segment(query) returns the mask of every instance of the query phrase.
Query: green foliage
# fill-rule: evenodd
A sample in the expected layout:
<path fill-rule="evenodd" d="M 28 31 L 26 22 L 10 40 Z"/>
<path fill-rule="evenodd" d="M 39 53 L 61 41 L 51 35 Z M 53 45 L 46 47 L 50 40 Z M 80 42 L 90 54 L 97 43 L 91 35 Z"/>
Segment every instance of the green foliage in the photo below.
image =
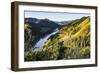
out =
<path fill-rule="evenodd" d="M 48 39 L 43 46 L 41 46 L 38 50 L 30 52 L 25 56 L 25 61 L 37 61 L 52 60 L 57 60 L 66 59 L 64 60 L 69 59 L 83 59 L 90 58 L 90 17 L 83 17 L 83 18 L 75 20 L 71 23 L 70 24 L 65 26 L 61 28 L 59 32 L 52 38 Z"/>
<path fill-rule="evenodd" d="M 85 58 L 83 57 L 88 58 L 89 55 L 90 57 L 90 47 L 88 46 L 84 48 L 81 48 L 80 53 L 81 57 L 82 57 Z"/>

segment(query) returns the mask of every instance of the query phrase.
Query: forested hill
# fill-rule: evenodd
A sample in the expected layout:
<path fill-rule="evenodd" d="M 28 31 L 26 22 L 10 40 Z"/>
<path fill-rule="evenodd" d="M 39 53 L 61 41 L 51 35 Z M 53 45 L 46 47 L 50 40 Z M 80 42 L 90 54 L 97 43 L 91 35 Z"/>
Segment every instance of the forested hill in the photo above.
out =
<path fill-rule="evenodd" d="M 25 61 L 34 61 L 49 60 L 53 60 L 68 59 L 85 59 L 90 58 L 90 18 L 88 15 L 87 17 L 83 17 L 79 19 L 74 20 L 70 23 L 66 25 L 64 23 L 64 25 L 59 31 L 56 35 L 48 39 L 43 46 L 40 47 L 37 51 L 33 51 L 28 53 L 26 57 L 25 55 Z"/>

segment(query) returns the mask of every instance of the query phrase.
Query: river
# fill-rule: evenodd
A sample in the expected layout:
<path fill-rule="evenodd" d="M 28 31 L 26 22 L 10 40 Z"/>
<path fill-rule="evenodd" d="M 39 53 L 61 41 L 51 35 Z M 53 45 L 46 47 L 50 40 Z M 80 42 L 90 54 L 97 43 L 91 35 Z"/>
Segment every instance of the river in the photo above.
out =
<path fill-rule="evenodd" d="M 47 40 L 48 39 L 52 36 L 56 34 L 56 32 L 57 34 L 59 30 L 57 29 L 56 28 L 53 32 L 45 36 L 38 41 L 33 48 L 33 50 L 36 50 L 42 46 Z"/>

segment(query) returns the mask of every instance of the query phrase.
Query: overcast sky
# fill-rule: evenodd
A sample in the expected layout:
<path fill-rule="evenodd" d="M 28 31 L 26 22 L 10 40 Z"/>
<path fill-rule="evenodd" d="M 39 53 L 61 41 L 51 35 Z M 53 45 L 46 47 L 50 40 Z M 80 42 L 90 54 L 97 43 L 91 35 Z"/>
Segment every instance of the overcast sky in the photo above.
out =
<path fill-rule="evenodd" d="M 73 20 L 81 18 L 84 16 L 90 16 L 90 14 L 86 13 L 74 13 L 60 12 L 49 12 L 35 11 L 26 11 L 24 12 L 25 18 L 31 18 L 29 17 L 34 18 L 43 19 L 47 19 L 45 18 L 55 21 L 62 21 Z"/>

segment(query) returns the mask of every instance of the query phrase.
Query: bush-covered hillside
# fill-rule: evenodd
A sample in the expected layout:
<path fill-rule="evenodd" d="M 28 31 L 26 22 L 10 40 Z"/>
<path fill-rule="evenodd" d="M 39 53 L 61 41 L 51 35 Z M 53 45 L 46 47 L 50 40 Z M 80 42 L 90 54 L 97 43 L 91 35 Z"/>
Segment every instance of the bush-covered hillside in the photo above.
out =
<path fill-rule="evenodd" d="M 55 36 L 51 37 L 47 40 L 43 46 L 42 46 L 37 50 L 33 50 L 33 51 L 31 50 L 27 52 L 27 54 L 25 54 L 25 61 L 36 61 L 51 60 L 57 60 L 66 59 L 64 60 L 69 59 L 85 59 L 90 58 L 90 18 L 89 16 L 87 17 L 82 17 L 84 18 L 74 20 L 70 23 L 66 25 L 65 26 L 65 23 L 63 27 L 59 29 L 59 31 Z M 27 33 L 28 34 L 30 34 L 31 30 L 28 29 L 26 30 L 28 30 Z M 25 36 L 28 37 L 35 37 L 31 35 L 29 36 Z M 30 46 L 32 46 L 31 44 Z M 29 48 L 31 49 L 31 47 Z"/>

